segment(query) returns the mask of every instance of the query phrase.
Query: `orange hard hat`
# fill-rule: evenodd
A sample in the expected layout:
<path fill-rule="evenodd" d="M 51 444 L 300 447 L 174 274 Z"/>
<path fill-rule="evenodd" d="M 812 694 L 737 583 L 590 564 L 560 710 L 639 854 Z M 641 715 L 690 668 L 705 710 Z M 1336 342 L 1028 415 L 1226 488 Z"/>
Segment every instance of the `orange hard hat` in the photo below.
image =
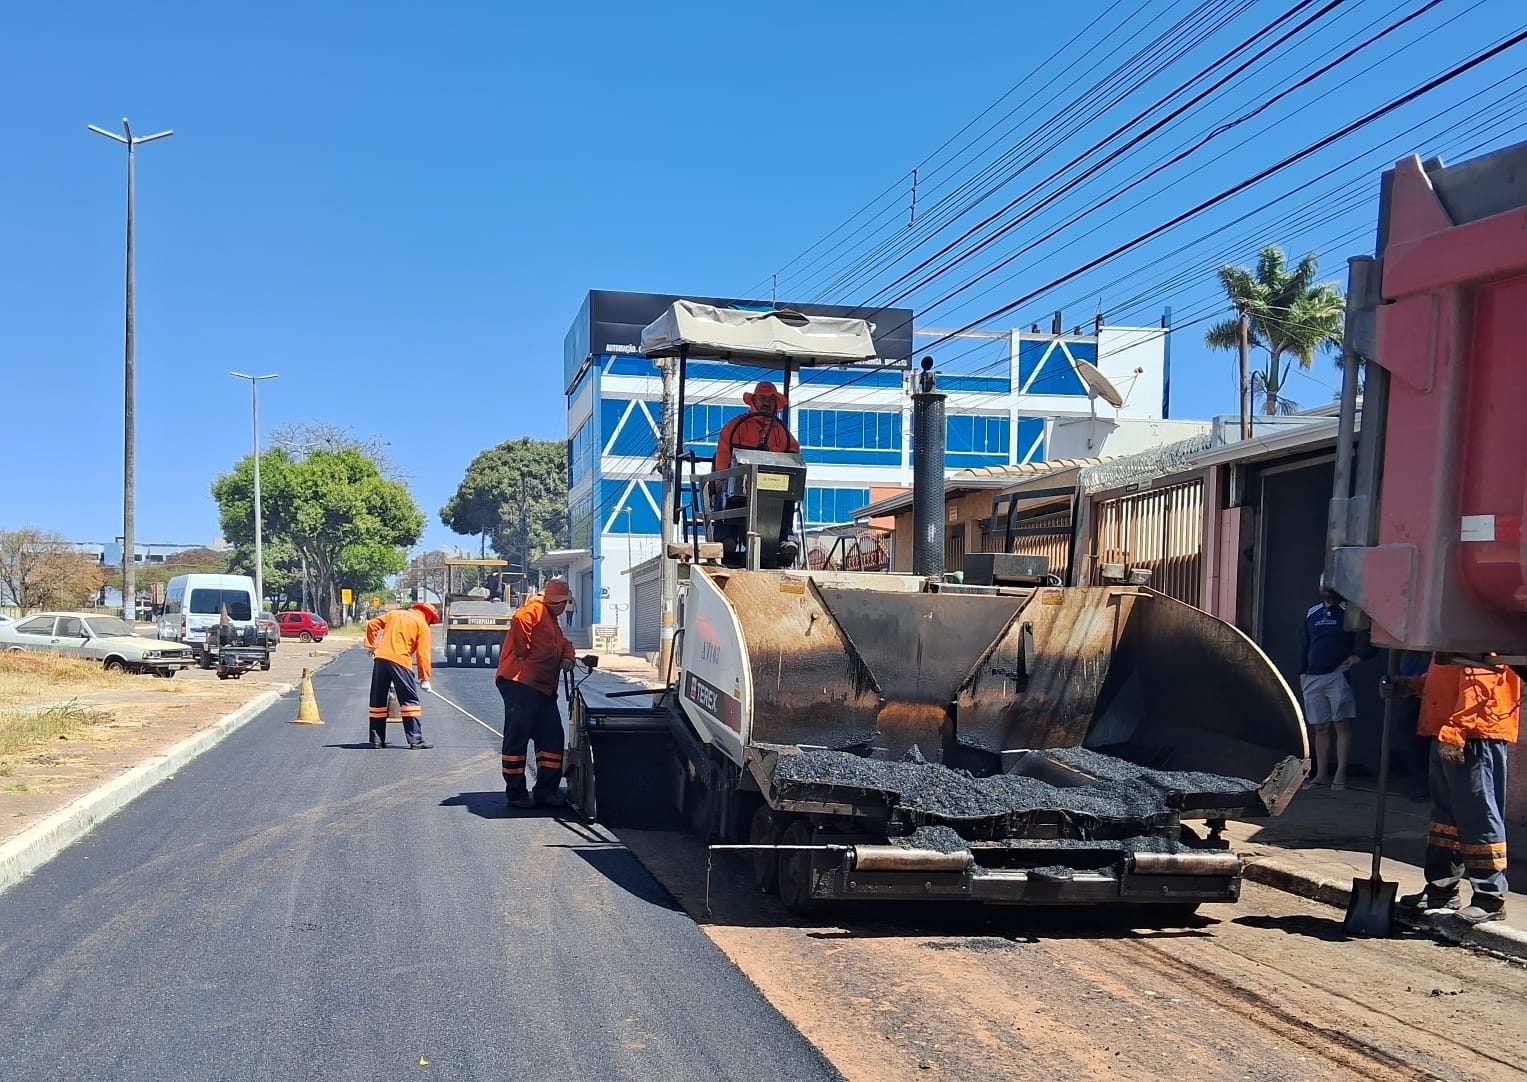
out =
<path fill-rule="evenodd" d="M 757 383 L 753 391 L 749 393 L 744 393 L 743 400 L 749 407 L 753 407 L 755 398 L 761 396 L 772 396 L 776 401 L 776 408 L 782 409 L 788 406 L 788 401 L 772 382 L 762 381 Z"/>
<path fill-rule="evenodd" d="M 543 599 L 548 603 L 553 603 L 570 600 L 572 596 L 568 583 L 561 579 L 551 579 L 546 584 L 543 591 Z"/>
<path fill-rule="evenodd" d="M 429 624 L 437 624 L 441 621 L 438 612 L 434 606 L 426 602 L 418 602 L 411 606 L 416 611 L 420 612 Z"/>

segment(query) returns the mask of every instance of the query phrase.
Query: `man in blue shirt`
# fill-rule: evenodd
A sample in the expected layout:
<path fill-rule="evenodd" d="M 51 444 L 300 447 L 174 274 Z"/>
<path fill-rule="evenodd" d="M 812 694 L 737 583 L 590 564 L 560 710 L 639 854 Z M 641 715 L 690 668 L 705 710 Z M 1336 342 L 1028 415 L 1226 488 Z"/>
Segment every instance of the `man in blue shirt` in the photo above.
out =
<path fill-rule="evenodd" d="M 1323 589 L 1321 602 L 1308 610 L 1304 623 L 1300 675 L 1306 721 L 1311 733 L 1311 743 L 1317 762 L 1317 774 L 1306 783 L 1306 789 L 1329 784 L 1334 791 L 1346 790 L 1352 722 L 1357 710 L 1347 670 L 1375 652 L 1370 645 L 1360 652 L 1355 634 L 1345 629 L 1345 603 L 1333 589 Z"/>

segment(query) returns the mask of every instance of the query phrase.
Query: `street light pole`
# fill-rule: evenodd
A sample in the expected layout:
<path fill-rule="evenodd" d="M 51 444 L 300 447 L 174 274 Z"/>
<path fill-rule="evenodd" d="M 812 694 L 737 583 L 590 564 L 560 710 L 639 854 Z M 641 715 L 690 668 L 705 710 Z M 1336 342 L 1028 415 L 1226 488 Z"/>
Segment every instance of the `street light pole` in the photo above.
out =
<path fill-rule="evenodd" d="M 231 371 L 230 376 L 248 380 L 251 388 L 253 449 L 254 499 L 255 578 L 256 594 L 260 605 L 264 606 L 263 575 L 262 516 L 260 450 L 258 415 L 258 385 L 260 381 L 277 378 L 277 374 L 249 375 L 241 372 Z"/>
<path fill-rule="evenodd" d="M 88 124 L 86 129 L 125 145 L 127 152 L 125 316 L 124 475 L 123 586 L 123 618 L 130 623 L 136 621 L 135 532 L 135 332 L 134 309 L 135 278 L 134 247 L 135 146 L 171 136 L 173 132 L 169 130 L 142 137 L 133 136 L 128 118 L 122 118 L 123 136 Z"/>

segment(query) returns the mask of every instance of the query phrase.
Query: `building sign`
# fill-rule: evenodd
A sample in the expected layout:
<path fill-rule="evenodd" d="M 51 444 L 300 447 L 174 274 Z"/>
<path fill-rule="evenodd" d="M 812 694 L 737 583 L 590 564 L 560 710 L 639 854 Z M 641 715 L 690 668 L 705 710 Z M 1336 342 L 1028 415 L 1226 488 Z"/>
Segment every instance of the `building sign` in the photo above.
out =
<path fill-rule="evenodd" d="M 352 590 L 347 588 L 341 589 L 341 597 L 342 603 L 347 605 L 352 603 L 353 597 Z"/>

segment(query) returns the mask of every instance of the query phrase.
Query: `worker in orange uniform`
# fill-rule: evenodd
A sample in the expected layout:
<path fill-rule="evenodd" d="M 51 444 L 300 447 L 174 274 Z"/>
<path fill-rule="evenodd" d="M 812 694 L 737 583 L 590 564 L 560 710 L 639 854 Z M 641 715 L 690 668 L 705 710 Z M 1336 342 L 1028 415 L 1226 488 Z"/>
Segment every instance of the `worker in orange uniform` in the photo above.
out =
<path fill-rule="evenodd" d="M 505 705 L 501 761 L 507 801 L 510 808 L 559 807 L 566 803 L 560 792 L 566 736 L 556 698 L 559 675 L 572 669 L 576 652 L 558 624 L 572 597 L 566 580 L 550 579 L 542 593 L 530 599 L 515 612 L 502 647 L 495 682 Z M 536 778 L 533 792 L 526 789 L 527 745 L 532 739 L 536 747 Z"/>
<path fill-rule="evenodd" d="M 395 691 L 409 748 L 413 750 L 430 749 L 433 745 L 423 739 L 420 690 L 430 690 L 431 664 L 431 640 L 430 625 L 440 623 L 438 613 L 432 605 L 420 602 L 407 609 L 392 610 L 366 623 L 364 644 L 374 655 L 369 701 L 370 744 L 372 748 L 386 747 L 387 699 L 389 689 Z M 419 682 L 414 679 L 414 659 L 417 663 Z"/>
<path fill-rule="evenodd" d="M 1399 900 L 1402 906 L 1417 910 L 1458 910 L 1457 917 L 1470 925 L 1504 919 L 1508 886 L 1506 833 L 1503 813 L 1507 783 L 1507 750 L 1519 735 L 1521 682 L 1511 668 L 1448 663 L 1444 655 L 1435 655 L 1423 676 L 1396 679 L 1395 692 L 1420 696 L 1419 734 L 1432 738 L 1428 775 L 1432 817 L 1425 860 L 1426 888 Z M 1472 886 L 1471 905 L 1460 910 L 1459 887 L 1465 877 Z"/>
<path fill-rule="evenodd" d="M 764 381 L 757 384 L 753 392 L 744 394 L 743 398 L 750 411 L 732 419 L 720 431 L 713 469 L 719 471 L 731 468 L 734 449 L 762 450 L 779 453 L 798 453 L 801 447 L 778 415 L 788 404 L 786 399 L 771 382 Z"/>

